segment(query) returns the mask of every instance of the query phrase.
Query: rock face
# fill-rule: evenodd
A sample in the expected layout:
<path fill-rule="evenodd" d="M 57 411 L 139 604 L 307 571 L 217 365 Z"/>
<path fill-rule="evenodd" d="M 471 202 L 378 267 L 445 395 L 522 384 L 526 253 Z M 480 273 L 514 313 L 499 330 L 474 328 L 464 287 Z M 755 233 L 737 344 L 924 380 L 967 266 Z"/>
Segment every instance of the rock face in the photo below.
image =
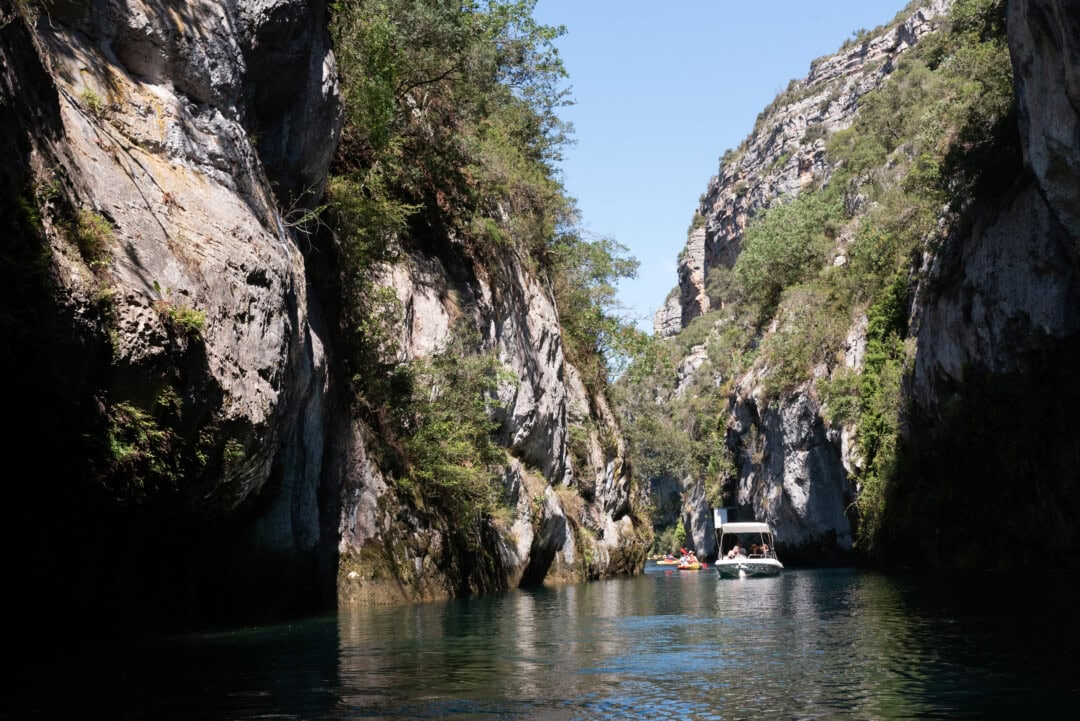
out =
<path fill-rule="evenodd" d="M 740 147 L 722 159 L 720 172 L 710 180 L 698 211 L 705 219 L 704 234 L 699 231 L 692 233 L 679 260 L 678 313 L 672 299 L 657 313 L 654 323 L 658 335 L 666 337 L 680 330 L 670 320 L 678 315 L 684 328 L 692 319 L 710 310 L 705 284 L 710 268 L 733 266 L 741 248 L 743 233 L 749 220 L 761 210 L 830 175 L 825 156 L 825 138 L 837 131 L 850 127 L 855 118 L 859 98 L 880 86 L 895 66 L 896 59 L 932 29 L 949 4 L 946 0 L 935 0 L 883 33 L 856 43 L 834 55 L 815 61 L 807 78 L 794 82 L 761 114 L 752 134 Z"/>
<path fill-rule="evenodd" d="M 54 508 L 63 532 L 49 538 L 36 514 L 7 531 L 35 548 L 27 563 L 27 579 L 39 579 L 64 546 L 80 548 L 72 562 L 84 580 L 74 596 L 109 608 L 110 616 L 194 621 L 334 603 L 429 598 L 469 590 L 634 571 L 644 560 L 619 430 L 603 399 L 588 394 L 563 356 L 558 318 L 550 290 L 510 252 L 493 267 L 411 251 L 382 277 L 405 310 L 400 327 L 402 362 L 427 357 L 444 349 L 453 322 L 465 316 L 515 381 L 499 385 L 501 441 L 509 453 L 503 481 L 513 515 L 484 530 L 483 546 L 494 561 L 475 582 L 438 565 L 445 532 L 399 498 L 371 450 L 371 431 L 351 412 L 348 386 L 334 357 L 333 333 L 310 286 L 309 243 L 289 222 L 321 194 L 342 126 L 342 107 L 324 3 L 295 0 L 173 4 L 148 0 L 100 0 L 1 7 L 0 48 L 4 57 L 0 111 L 13 133 L 3 141 L 11 161 L 3 172 L 3 226 L 13 240 L 2 280 L 23 278 L 4 293 L 4 335 L 25 352 L 3 354 L 12 378 L 38 379 L 12 389 L 13 408 L 27 419 L 16 446 L 47 432 L 80 450 L 46 460 L 33 472 L 46 480 L 21 488 L 19 504 L 31 509 Z M 168 566 L 186 578 L 183 595 L 154 565 Z M 580 459 L 571 457 L 572 424 L 582 426 Z M 386 570 L 377 550 L 394 553 L 399 567 Z"/>
<path fill-rule="evenodd" d="M 1026 0 L 1007 4 L 1007 27 L 1017 103 L 1015 143 L 1011 115 L 1003 120 L 1009 131 L 995 137 L 999 174 L 959 213 L 944 212 L 938 226 L 945 237 L 923 249 L 911 276 L 906 365 L 902 373 L 898 464 L 884 498 L 883 528 L 873 552 L 884 562 L 955 566 L 1072 565 L 1080 538 L 1071 519 L 1080 507 L 1080 486 L 1072 457 L 1061 450 L 1077 432 L 1073 411 L 1080 394 L 1074 370 L 1080 356 L 1080 331 L 1077 269 L 1080 256 L 1080 84 L 1076 12 L 1056 0 Z M 948 3 L 933 3 L 886 33 L 815 64 L 808 79 L 794 84 L 764 114 L 750 139 L 723 164 L 698 211 L 706 218 L 704 252 L 685 252 L 678 290 L 657 316 L 657 334 L 673 334 L 675 317 L 692 318 L 710 310 L 710 298 L 700 301 L 702 269 L 733 266 L 741 248 L 743 229 L 755 212 L 829 175 L 822 138 L 854 122 L 858 97 L 880 85 L 900 53 L 929 31 Z M 852 523 L 846 512 L 861 491 L 853 481 L 864 468 L 850 426 L 827 424 L 812 378 L 772 400 L 761 390 L 770 370 L 758 363 L 732 384 L 726 446 L 734 452 L 737 480 L 729 495 L 740 511 L 772 523 L 790 560 L 819 562 L 842 558 L 852 547 Z M 842 364 L 858 373 L 867 355 L 867 317 L 862 315 L 849 331 Z M 711 520 L 697 488 L 686 494 L 686 526 L 704 528 Z M 1039 527 L 1039 550 L 1031 551 L 1026 534 Z M 1023 167 L 1010 165 L 1016 145 L 1023 151 Z M 714 313 L 718 331 L 731 320 Z M 840 237 L 836 265 L 846 262 Z M 830 369 L 818 367 L 812 376 L 826 377 Z M 764 338 L 778 330 L 775 319 Z"/>
<path fill-rule="evenodd" d="M 821 409 L 807 392 L 797 392 L 771 405 L 763 401 L 756 377 L 752 372 L 741 380 L 734 412 L 734 421 L 728 431 L 728 443 L 736 448 L 736 464 L 738 468 L 737 506 L 748 511 L 753 518 L 771 523 L 784 548 L 785 558 L 792 561 L 819 562 L 838 559 L 853 548 L 852 528 L 845 511 L 853 499 L 854 492 L 843 464 L 838 432 L 829 430 L 821 417 Z"/>
<path fill-rule="evenodd" d="M 915 528 L 901 524 L 886 552 L 894 556 L 914 548 L 926 562 L 959 565 L 1072 565 L 1078 538 L 1071 518 L 1080 501 L 1073 463 L 1058 451 L 1075 433 L 1072 411 L 1080 395 L 1073 371 L 1080 356 L 1080 322 L 1076 319 L 1080 228 L 1077 224 L 1080 119 L 1076 48 L 1077 18 L 1061 2 L 1037 1 L 1008 3 L 1007 29 L 1016 89 L 1018 129 L 1024 167 L 1007 191 L 981 200 L 970 223 L 953 229 L 938 252 L 927 259 L 928 269 L 917 290 L 912 318 L 917 334 L 908 437 L 915 469 L 898 491 L 893 512 L 921 519 Z M 965 505 L 966 515 L 954 521 L 933 499 L 943 496 Z M 1040 528 L 1037 551 L 1025 544 L 1026 528 Z"/>
<path fill-rule="evenodd" d="M 641 530 L 630 513 L 641 500 L 632 498 L 629 478 L 623 472 L 625 449 L 616 422 L 603 396 L 591 396 L 563 354 L 557 315 L 551 296 L 513 255 L 500 268 L 445 264 L 437 258 L 409 254 L 385 272 L 381 281 L 394 291 L 404 311 L 400 349 L 402 360 L 424 359 L 448 347 L 455 323 L 464 321 L 481 331 L 483 349 L 493 350 L 512 379 L 499 384 L 496 418 L 501 424 L 501 440 L 512 456 L 504 475 L 505 498 L 513 514 L 496 525 L 489 540 L 490 567 L 473 569 L 467 577 L 450 577 L 441 567 L 446 554 L 446 529 L 425 521 L 401 502 L 380 470 L 366 458 L 364 430 L 358 425 L 349 443 L 360 463 L 342 474 L 342 520 L 339 532 L 339 600 L 342 605 L 443 597 L 454 591 L 473 591 L 634 571 L 645 556 Z M 581 434 L 578 458 L 571 453 L 571 427 Z M 386 566 L 390 556 L 408 572 Z"/>
<path fill-rule="evenodd" d="M 1063 227 L 1074 239 L 1080 236 L 1080 158 L 1076 151 L 1080 129 L 1080 52 L 1075 41 L 1080 24 L 1073 6 L 1068 2 L 1029 1 L 1008 3 L 1008 31 L 1018 102 L 1018 115 L 1025 162 L 1036 177 L 1039 190 Z"/>
<path fill-rule="evenodd" d="M 1080 323 L 1073 311 L 1079 299 L 1076 286 L 1080 231 L 1077 219 L 1080 155 L 1076 152 L 1080 138 L 1080 83 L 1076 74 L 1077 51 L 1069 42 L 1078 29 L 1077 19 L 1057 2 L 1009 3 L 1008 32 L 1017 94 L 1019 134 L 1026 172 L 1000 197 L 990 199 L 970 227 L 960 228 L 950 235 L 941 252 L 931 257 L 929 271 L 917 297 L 918 348 L 913 397 L 920 408 L 931 408 L 945 403 L 964 379 L 965 369 L 973 367 L 996 374 L 1013 374 L 1023 371 L 1025 349 L 1046 341 L 1052 345 L 1076 336 Z"/>
<path fill-rule="evenodd" d="M 1080 319 L 1066 309 L 1078 307 L 1073 236 L 1066 231 L 1033 183 L 1026 183 L 1004 200 L 1005 205 L 992 221 L 950 238 L 948 252 L 935 257 L 926 281 L 927 289 L 919 313 L 918 348 L 914 381 L 914 399 L 923 407 L 933 407 L 943 400 L 941 389 L 963 381 L 965 369 L 974 366 L 996 373 L 1014 373 L 1020 370 L 1021 359 L 1018 352 L 1037 337 L 1066 338 L 1080 330 Z"/>
<path fill-rule="evenodd" d="M 824 146 L 829 135 L 853 125 L 861 96 L 881 86 L 895 66 L 897 58 L 935 28 L 949 3 L 939 0 L 918 9 L 880 33 L 849 45 L 834 55 L 815 60 L 807 77 L 792 83 L 760 116 L 753 132 L 739 148 L 724 155 L 719 174 L 711 179 L 697 212 L 705 223 L 691 233 L 679 261 L 679 285 L 655 316 L 656 335 L 666 337 L 678 333 L 695 318 L 716 309 L 706 290 L 711 269 L 733 267 L 741 250 L 744 230 L 755 214 L 831 176 Z M 850 428 L 831 428 L 822 419 L 820 405 L 808 382 L 778 400 L 768 401 L 762 385 L 768 368 L 754 367 L 739 378 L 714 378 L 713 385 L 732 382 L 726 444 L 733 454 L 737 481 L 727 495 L 743 516 L 771 522 L 789 560 L 819 563 L 842 560 L 853 548 L 852 524 L 846 513 L 856 494 L 848 473 L 860 462 L 852 448 Z M 715 554 L 711 512 L 702 483 L 690 483 L 685 495 L 684 524 L 701 554 Z M 678 367 L 677 395 L 708 355 L 704 345 L 687 355 Z M 861 368 L 860 346 L 865 348 L 865 319 L 853 329 L 847 366 Z"/>
<path fill-rule="evenodd" d="M 33 85 L 43 97 L 24 102 L 55 109 L 46 124 L 18 122 L 23 185 L 5 187 L 5 205 L 17 195 L 34 202 L 51 267 L 34 310 L 43 318 L 41 347 L 18 361 L 29 375 L 44 375 L 59 356 L 80 371 L 57 370 L 63 385 L 26 400 L 69 419 L 61 424 L 76 449 L 72 458 L 46 462 L 40 472 L 47 481 L 27 491 L 31 503 L 47 507 L 60 496 L 87 509 L 65 520 L 85 583 L 79 590 L 91 610 L 101 603 L 108 618 L 136 614 L 166 619 L 195 614 L 148 567 L 192 565 L 190 592 L 195 597 L 225 579 L 259 579 L 263 563 L 277 563 L 284 581 L 280 595 L 264 608 L 296 608 L 318 598 L 316 566 L 329 566 L 326 530 L 334 527 L 320 503 L 328 382 L 324 335 L 306 285 L 304 260 L 278 209 L 292 178 L 318 189 L 325 177 L 341 125 L 341 107 L 323 11 L 318 4 L 263 3 L 258 11 L 193 2 L 177 9 L 153 2 L 56 3 L 47 13 L 26 5 L 23 17 L 7 17 L 5 55 L 38 58 L 45 80 L 16 72 L 6 78 L 5 99 L 22 98 Z M 269 107 L 264 101 L 276 71 L 287 74 L 295 92 Z M 250 137 L 254 127 L 265 128 L 271 165 L 264 165 Z M 115 554 L 125 543 L 141 549 L 108 566 L 93 560 Z M 241 606 L 260 591 L 250 584 L 235 596 Z M 314 128 L 292 122 L 309 114 L 321 118 Z M 48 566 L 50 552 L 37 548 L 33 557 Z M 307 589 L 293 594 L 294 581 Z"/>

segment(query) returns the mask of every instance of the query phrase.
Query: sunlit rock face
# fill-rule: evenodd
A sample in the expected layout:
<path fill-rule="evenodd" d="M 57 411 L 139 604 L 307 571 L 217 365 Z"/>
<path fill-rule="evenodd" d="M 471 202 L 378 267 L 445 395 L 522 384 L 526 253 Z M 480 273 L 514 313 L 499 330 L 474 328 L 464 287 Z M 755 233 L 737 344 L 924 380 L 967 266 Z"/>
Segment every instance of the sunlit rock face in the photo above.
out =
<path fill-rule="evenodd" d="M 773 403 L 763 401 L 755 374 L 749 374 L 740 381 L 739 399 L 735 411 L 735 421 L 729 430 L 729 444 L 735 447 L 739 476 L 736 501 L 741 512 L 749 512 L 754 519 L 768 522 L 774 529 L 787 557 L 794 561 L 818 562 L 840 558 L 853 547 L 852 528 L 846 512 L 855 494 L 843 465 L 838 433 L 829 429 L 821 418 L 819 404 L 806 392 L 798 392 Z"/>
<path fill-rule="evenodd" d="M 476 556 L 486 559 L 462 578 L 445 572 L 447 529 L 410 510 L 375 464 L 368 461 L 346 466 L 341 479 L 339 602 L 346 605 L 444 597 L 453 593 L 502 589 L 524 584 L 571 581 L 639 570 L 644 560 L 644 529 L 631 513 L 644 499 L 635 498 L 625 466 L 625 442 L 604 396 L 591 394 L 564 355 L 557 311 L 549 289 L 512 254 L 484 268 L 463 257 L 451 262 L 406 249 L 398 262 L 385 268 L 379 283 L 393 291 L 403 312 L 397 347 L 401 361 L 425 360 L 446 350 L 461 323 L 478 331 L 478 350 L 493 353 L 508 377 L 498 384 L 493 410 L 499 441 L 511 454 L 503 475 L 504 498 L 511 515 L 494 523 Z M 349 443 L 355 457 L 365 457 L 368 431 L 356 424 Z M 402 576 L 384 562 L 389 555 L 408 572 Z M 577 429 L 577 452 L 571 453 L 571 426 Z"/>
<path fill-rule="evenodd" d="M 1079 541 L 1069 518 L 1078 502 L 1071 459 L 1060 450 L 1074 434 L 1070 409 L 1080 396 L 1074 375 L 1080 338 L 1077 262 L 1080 252 L 1080 129 L 1076 15 L 1060 2 L 1035 0 L 1007 4 L 1008 36 L 1017 102 L 1016 126 L 1008 116 L 999 142 L 1001 175 L 983 186 L 961 213 L 943 213 L 941 242 L 928 245 L 914 261 L 903 399 L 899 413 L 903 459 L 892 481 L 882 518 L 887 531 L 873 551 L 885 562 L 971 566 L 1066 564 Z M 761 390 L 770 370 L 757 365 L 734 383 L 727 445 L 734 453 L 739 475 L 732 502 L 741 512 L 772 523 L 794 559 L 817 562 L 842 559 L 852 547 L 853 525 L 848 513 L 860 490 L 854 482 L 863 466 L 853 426 L 829 427 L 811 378 L 769 402 Z M 945 3 L 926 8 L 885 36 L 816 63 L 808 80 L 796 84 L 764 115 L 757 131 L 711 183 L 699 212 L 706 218 L 705 268 L 734 265 L 747 221 L 757 211 L 829 175 L 820 138 L 852 123 L 859 96 L 879 85 L 902 52 L 930 29 Z M 684 318 L 707 312 L 709 305 L 693 301 L 699 287 L 680 288 L 658 316 L 657 333 L 668 334 L 676 314 Z M 861 315 L 849 332 L 843 354 L 843 366 L 858 371 L 865 361 L 867 318 Z M 1024 550 L 1022 526 L 1036 522 L 1046 530 L 1042 556 Z M 690 492 L 688 526 L 705 526 L 707 508 Z M 831 77 L 840 95 L 808 92 L 824 77 Z M 679 279 L 699 277 L 697 266 L 689 263 Z M 1002 552 L 1001 538 L 1010 534 L 1018 541 Z M 875 57 L 874 63 L 860 65 L 859 57 Z M 823 378 L 829 369 L 817 368 L 812 375 Z"/>
<path fill-rule="evenodd" d="M 710 310 L 706 284 L 710 268 L 733 266 L 742 246 L 742 235 L 751 217 L 783 198 L 798 194 L 802 189 L 831 173 L 825 157 L 825 141 L 831 133 L 850 127 L 856 117 L 859 97 L 879 87 L 894 69 L 897 58 L 935 28 L 938 19 L 950 4 L 945 0 L 934 0 L 889 31 L 850 46 L 836 54 L 815 60 L 807 77 L 791 83 L 787 91 L 762 112 L 754 130 L 742 146 L 722 161 L 718 174 L 710 180 L 697 211 L 705 220 L 704 233 L 692 232 L 680 257 L 678 293 L 657 312 L 654 323 L 658 336 L 671 336 L 696 317 Z M 682 321 L 680 327 L 674 324 L 676 316 Z"/>
<path fill-rule="evenodd" d="M 831 134 L 850 127 L 856 119 L 860 97 L 882 86 L 901 55 L 938 27 L 949 3 L 941 0 L 919 8 L 887 30 L 813 62 L 808 77 L 796 81 L 761 113 L 752 133 L 741 146 L 724 157 L 717 175 L 710 180 L 696 212 L 703 226 L 692 231 L 679 258 L 679 284 L 653 319 L 656 334 L 664 338 L 678 333 L 694 319 L 714 309 L 708 293 L 711 269 L 733 267 L 741 251 L 746 226 L 757 213 L 829 178 L 832 171 L 824 149 Z M 778 400 L 766 401 L 763 385 L 770 370 L 757 363 L 738 379 L 715 378 L 716 384 L 733 383 L 726 443 L 736 461 L 737 481 L 727 502 L 739 508 L 740 517 L 771 522 L 790 560 L 814 563 L 845 561 L 853 548 L 853 526 L 848 511 L 857 493 L 849 475 L 863 462 L 855 449 L 854 428 L 826 424 L 810 377 Z M 715 550 L 711 511 L 701 483 L 690 483 L 684 494 L 683 524 L 698 547 L 711 555 Z M 844 364 L 856 372 L 862 367 L 866 327 L 865 316 L 850 329 Z M 708 357 L 705 346 L 693 348 L 677 368 L 676 394 L 681 394 L 692 373 Z"/>
<path fill-rule="evenodd" d="M 327 33 L 316 8 L 298 10 L 296 3 L 264 3 L 257 12 L 244 12 L 215 3 L 189 3 L 180 8 L 150 2 L 65 4 L 58 15 L 40 18 L 37 27 L 59 97 L 62 141 L 50 149 L 58 155 L 40 182 L 59 182 L 61 172 L 70 186 L 71 202 L 113 226 L 103 267 L 94 278 L 57 232 L 53 245 L 65 301 L 77 307 L 105 286 L 115 301 L 114 365 L 122 377 L 100 391 L 104 404 L 140 403 L 168 385 L 201 417 L 201 430 L 225 428 L 239 461 L 222 470 L 200 493 L 222 508 L 234 508 L 263 489 L 279 463 L 288 469 L 285 484 L 297 484 L 290 524 L 272 523 L 265 530 L 275 541 L 312 550 L 319 531 L 314 493 L 320 474 L 325 357 L 323 340 L 313 328 L 302 254 L 281 219 L 279 199 L 266 172 L 321 187 L 341 124 L 341 110 Z M 290 66 L 284 85 L 292 91 L 261 116 L 262 96 L 277 90 L 264 73 Z M 174 318 L 190 310 L 203 318 L 197 337 L 176 332 Z M 251 138 L 255 127 L 266 127 L 266 165 Z M 322 121 L 311 128 L 297 121 L 316 113 Z M 291 40 L 293 53 L 281 53 L 285 38 Z"/>
<path fill-rule="evenodd" d="M 45 508 L 59 497 L 90 498 L 101 512 L 72 514 L 61 535 L 88 539 L 71 563 L 87 569 L 81 594 L 106 604 L 125 588 L 113 614 L 206 621 L 205 613 L 308 608 L 328 604 L 444 597 L 455 593 L 640 570 L 646 531 L 636 520 L 622 437 L 605 400 L 586 390 L 564 357 L 558 315 L 548 284 L 512 251 L 484 266 L 463 255 L 447 237 L 440 252 L 412 248 L 375 280 L 393 293 L 403 310 L 397 331 L 402 362 L 442 353 L 457 321 L 476 329 L 481 349 L 494 352 L 506 374 L 491 405 L 507 460 L 501 476 L 510 514 L 482 531 L 481 547 L 493 562 L 476 582 L 443 564 L 446 523 L 418 510 L 399 494 L 335 355 L 336 319 L 324 316 L 315 288 L 321 286 L 310 240 L 293 223 L 321 194 L 342 131 L 343 107 L 324 3 L 295 0 L 170 3 L 153 0 L 57 1 L 28 21 L 5 13 L 0 38 L 4 61 L 0 113 L 17 131 L 3 141 L 11 161 L 2 175 L 5 208 L 40 200 L 47 267 L 40 285 L 50 335 L 19 361 L 24 377 L 62 366 L 42 408 L 61 407 L 66 437 L 91 446 L 101 462 L 58 457 L 53 482 L 26 487 L 27 505 Z M 138 488 L 117 483 L 116 458 L 140 459 L 162 479 Z M 394 554 L 394 573 L 375 581 L 356 570 L 376 549 Z M 73 239 L 78 217 L 103 234 L 92 254 Z M 154 565 L 183 568 L 185 593 L 175 593 L 166 575 L 147 572 Z M 144 549 L 107 569 L 99 560 L 126 546 Z M 570 423 L 581 426 L 578 457 L 570 454 Z M 138 431 L 146 448 L 122 445 Z M 29 389 L 13 405 L 34 406 Z M 42 549 L 39 567 L 57 560 Z"/>

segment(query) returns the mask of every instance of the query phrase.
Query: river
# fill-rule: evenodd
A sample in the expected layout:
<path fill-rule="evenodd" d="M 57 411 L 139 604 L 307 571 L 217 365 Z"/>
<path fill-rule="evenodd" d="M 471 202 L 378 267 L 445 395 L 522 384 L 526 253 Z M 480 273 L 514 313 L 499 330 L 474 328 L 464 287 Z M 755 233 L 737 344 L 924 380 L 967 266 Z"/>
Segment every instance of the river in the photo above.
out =
<path fill-rule="evenodd" d="M 565 587 L 522 590 L 479 598 L 387 608 L 367 608 L 285 625 L 151 640 L 86 654 L 53 655 L 65 669 L 27 669 L 13 718 L 214 719 L 1001 719 L 1075 717 L 1080 699 L 1076 575 L 1027 572 L 881 574 L 848 570 L 790 570 L 772 579 L 720 580 L 712 570 L 690 574 L 650 567 L 642 576 Z"/>

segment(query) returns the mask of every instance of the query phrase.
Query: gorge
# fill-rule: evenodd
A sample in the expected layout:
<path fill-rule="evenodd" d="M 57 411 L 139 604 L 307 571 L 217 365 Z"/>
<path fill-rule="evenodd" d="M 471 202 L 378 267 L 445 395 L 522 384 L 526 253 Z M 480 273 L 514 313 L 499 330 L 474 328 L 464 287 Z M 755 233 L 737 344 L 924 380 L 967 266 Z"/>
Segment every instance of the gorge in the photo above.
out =
<path fill-rule="evenodd" d="M 774 525 L 793 558 L 816 564 L 865 560 L 881 565 L 967 567 L 1070 565 L 1077 490 L 1069 407 L 1078 392 L 1075 376 L 1075 239 L 1071 191 L 1048 190 L 1076 164 L 1076 105 L 1071 101 L 1068 12 L 1058 3 L 912 3 L 892 22 L 849 41 L 838 54 L 812 62 L 810 74 L 778 96 L 740 147 L 727 153 L 699 203 L 679 263 L 679 283 L 654 319 L 657 335 L 670 338 L 627 385 L 625 410 L 637 467 L 647 467 L 661 526 L 680 529 L 698 549 L 712 546 L 712 506 L 727 505 Z M 1035 100 L 1034 83 L 1048 92 Z"/>
<path fill-rule="evenodd" d="M 792 563 L 965 567 L 1076 566 L 1077 467 L 1077 254 L 1080 250 L 1080 99 L 1077 14 L 1062 0 L 926 0 L 819 61 L 765 109 L 744 145 L 727 153 L 694 212 L 674 291 L 656 315 L 656 340 L 636 338 L 612 313 L 613 284 L 635 267 L 613 242 L 585 238 L 557 176 L 563 72 L 552 44 L 559 32 L 534 22 L 529 1 L 463 8 L 435 2 L 3 0 L 0 4 L 0 118 L 5 162 L 0 176 L 2 391 L 13 427 L 4 437 L 9 518 L 4 528 L 23 618 L 66 612 L 95 630 L 141 633 L 286 617 L 321 610 L 444 598 L 641 572 L 649 546 L 673 542 L 677 526 L 703 556 L 715 552 L 709 507 L 727 505 L 774 524 Z M 629 346 L 637 355 L 616 381 L 606 361 Z"/>

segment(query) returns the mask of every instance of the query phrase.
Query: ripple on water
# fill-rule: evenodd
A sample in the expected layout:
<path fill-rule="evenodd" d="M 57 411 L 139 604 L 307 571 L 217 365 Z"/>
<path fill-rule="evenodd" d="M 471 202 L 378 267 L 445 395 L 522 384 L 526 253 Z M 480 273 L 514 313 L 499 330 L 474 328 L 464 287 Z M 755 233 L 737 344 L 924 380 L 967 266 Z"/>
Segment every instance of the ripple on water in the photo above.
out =
<path fill-rule="evenodd" d="M 685 719 L 782 718 L 786 719 L 1071 718 L 1080 696 L 1073 651 L 1080 639 L 1075 574 L 883 575 L 842 571 L 789 571 L 776 578 L 723 582 L 712 572 L 689 574 L 651 572 L 636 578 L 389 609 L 362 609 L 300 624 L 140 643 L 106 652 L 97 648 L 82 661 L 68 649 L 55 649 L 74 674 L 48 676 L 28 665 L 20 696 L 8 697 L 13 718 L 206 719 Z M 1039 610 L 1019 618 L 1015 610 L 1038 604 Z"/>

